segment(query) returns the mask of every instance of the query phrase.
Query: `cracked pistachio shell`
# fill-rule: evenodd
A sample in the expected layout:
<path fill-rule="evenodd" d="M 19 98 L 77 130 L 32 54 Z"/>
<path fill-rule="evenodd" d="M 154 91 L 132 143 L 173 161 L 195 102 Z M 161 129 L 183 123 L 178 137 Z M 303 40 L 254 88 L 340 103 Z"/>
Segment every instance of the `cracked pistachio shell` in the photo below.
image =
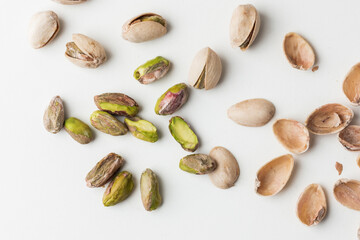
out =
<path fill-rule="evenodd" d="M 87 187 L 100 187 L 104 186 L 119 169 L 123 166 L 125 161 L 124 160 L 120 155 L 114 153 L 110 153 L 98 162 L 94 167 L 87 175 L 85 179 Z"/>
<path fill-rule="evenodd" d="M 228 109 L 227 113 L 228 117 L 236 123 L 240 125 L 252 127 L 256 127 L 263 126 L 271 120 L 275 113 L 275 106 L 269 100 L 258 98 L 260 99 L 249 99 L 235 104 Z"/>
<path fill-rule="evenodd" d="M 29 40 L 32 47 L 36 49 L 41 48 L 48 44 L 51 40 L 55 38 L 59 31 L 60 27 L 60 25 L 58 17 L 56 13 L 52 11 L 42 11 L 44 12 L 35 13 L 37 14 L 33 15 L 30 21 L 29 30 L 28 35 L 29 33 Z"/>
<path fill-rule="evenodd" d="M 346 96 L 352 104 L 357 106 L 360 105 L 360 63 L 355 64 L 348 73 L 343 83 L 343 91 Z"/>
<path fill-rule="evenodd" d="M 135 117 L 130 119 L 129 118 L 125 118 L 125 123 L 132 135 L 139 139 L 150 142 L 155 142 L 158 140 L 158 136 L 157 129 L 151 122 L 141 119 L 139 117 Z"/>
<path fill-rule="evenodd" d="M 159 188 L 159 182 L 157 177 L 155 173 L 150 169 L 146 169 L 141 175 L 140 184 L 141 197 L 144 208 L 148 211 L 151 211 L 156 209 L 161 205 L 162 199 Z"/>
<path fill-rule="evenodd" d="M 327 212 L 326 196 L 322 188 L 319 184 L 312 184 L 308 186 L 300 196 L 297 205 L 297 216 L 301 222 L 308 226 L 316 225 L 322 221 L 325 216 Z"/>
<path fill-rule="evenodd" d="M 356 125 L 350 125 L 346 127 L 346 128 L 339 132 L 338 137 L 339 142 L 348 150 L 351 151 L 360 151 L 360 126 Z"/>
<path fill-rule="evenodd" d="M 45 128 L 48 132 L 56 134 L 57 133 L 63 128 L 64 124 L 64 106 L 62 100 L 59 96 L 56 96 L 50 101 L 49 105 L 46 110 L 43 117 L 43 121 Z"/>
<path fill-rule="evenodd" d="M 191 173 L 201 175 L 210 173 L 214 171 L 217 165 L 215 160 L 213 159 L 209 156 L 205 154 L 192 154 L 186 156 L 180 160 L 179 167 L 180 169 L 189 173 Z"/>
<path fill-rule="evenodd" d="M 312 47 L 311 46 L 303 37 L 296 33 L 291 32 L 291 33 L 286 34 L 286 35 L 283 42 L 283 49 L 287 59 L 292 66 L 297 69 L 303 70 L 307 70 L 311 68 L 314 64 L 315 62 L 315 54 Z"/>
<path fill-rule="evenodd" d="M 292 153 L 296 154 L 300 154 L 304 152 L 309 148 L 310 138 L 309 131 L 304 125 L 297 121 L 288 119 L 278 119 L 273 125 L 273 130 L 274 134 L 278 140 L 286 149 Z"/>
<path fill-rule="evenodd" d="M 94 101 L 99 110 L 105 111 L 111 114 L 115 115 L 132 117 L 136 115 L 139 111 L 139 107 L 135 100 L 128 96 L 124 94 L 120 93 L 106 93 L 98 95 L 94 96 Z"/>
<path fill-rule="evenodd" d="M 184 83 L 180 83 L 175 85 L 170 88 L 163 94 L 161 96 L 157 101 L 155 107 L 155 113 L 159 115 L 170 115 L 174 113 L 179 109 L 185 104 L 188 98 L 189 93 L 188 92 L 187 85 Z"/>
<path fill-rule="evenodd" d="M 230 24 L 230 40 L 232 47 L 240 47 L 240 49 L 244 51 L 249 48 L 255 39 L 258 33 L 260 26 L 260 16 L 254 6 L 250 4 L 244 5 L 239 5 L 233 12 Z"/>
<path fill-rule="evenodd" d="M 90 117 L 90 121 L 92 126 L 102 132 L 115 136 L 123 135 L 127 133 L 128 130 L 126 126 L 120 121 L 116 118 L 110 114 L 104 111 L 97 110 L 92 113 Z"/>
<path fill-rule="evenodd" d="M 121 171 L 123 172 L 118 173 L 116 177 L 110 182 L 105 191 L 103 197 L 103 205 L 107 207 L 115 205 L 120 202 L 124 200 L 130 195 L 133 190 L 134 184 L 132 177 L 132 174 L 126 171 Z"/>
<path fill-rule="evenodd" d="M 288 181 L 292 173 L 294 165 L 294 160 L 291 154 L 286 154 L 288 155 L 283 155 L 272 160 L 264 165 L 260 169 L 257 173 L 257 176 L 255 182 L 255 189 L 258 194 L 265 196 L 271 196 L 276 194 L 282 190 Z"/>
<path fill-rule="evenodd" d="M 86 144 L 92 141 L 93 139 L 93 135 L 91 130 L 89 126 L 77 118 L 71 117 L 67 119 L 66 120 L 64 126 L 65 129 L 73 139 L 81 144 Z"/>
<path fill-rule="evenodd" d="M 213 172 L 209 173 L 210 181 L 217 187 L 223 189 L 228 189 L 234 185 L 238 178 L 240 173 L 240 169 L 237 161 L 231 152 L 225 148 L 217 146 L 213 148 L 210 152 L 209 156 L 216 161 L 217 165 L 216 169 Z"/>
<path fill-rule="evenodd" d="M 360 211 L 360 182 L 356 180 L 352 180 L 343 178 L 343 179 L 338 180 L 335 184 L 333 190 L 334 195 L 337 201 L 343 205 L 351 209 Z"/>
<path fill-rule="evenodd" d="M 220 80 L 222 70 L 222 66 L 221 61 L 217 54 L 211 49 L 211 48 L 207 47 L 202 49 L 198 52 L 194 58 L 190 68 L 188 79 L 188 83 L 195 88 L 200 89 L 204 88 L 207 90 L 214 88 Z"/>
<path fill-rule="evenodd" d="M 185 120 L 178 116 L 177 116 L 170 118 L 169 125 L 169 129 L 171 134 L 177 142 L 181 145 L 183 149 L 190 152 L 194 152 L 198 148 L 199 144 L 198 138 L 190 126 Z"/>
<path fill-rule="evenodd" d="M 143 84 L 148 84 L 153 82 L 163 77 L 167 73 L 170 68 L 170 61 L 160 56 L 148 61 L 142 65 L 137 68 L 134 73 L 134 78 Z"/>
<path fill-rule="evenodd" d="M 331 104 L 327 104 L 320 107 L 315 110 L 310 114 L 305 123 L 309 131 L 317 135 L 324 135 L 329 134 L 336 133 L 340 131 L 349 125 L 352 120 L 354 115 L 353 111 L 349 108 L 340 104 L 335 103 Z"/>
<path fill-rule="evenodd" d="M 80 34 L 72 34 L 72 42 L 68 42 L 66 45 L 66 50 L 65 54 L 66 58 L 76 65 L 81 67 L 92 68 L 96 68 L 107 60 L 106 52 L 102 45 L 96 41 L 84 35 Z"/>
<path fill-rule="evenodd" d="M 88 0 L 54 0 L 52 1 L 56 2 L 66 5 L 71 5 L 83 3 L 87 1 Z"/>
<path fill-rule="evenodd" d="M 133 42 L 138 43 L 147 41 L 155 39 L 160 37 L 166 34 L 167 30 L 167 23 L 165 19 L 159 15 L 152 13 L 144 13 L 129 20 L 123 25 L 122 30 L 122 35 L 124 39 Z"/>

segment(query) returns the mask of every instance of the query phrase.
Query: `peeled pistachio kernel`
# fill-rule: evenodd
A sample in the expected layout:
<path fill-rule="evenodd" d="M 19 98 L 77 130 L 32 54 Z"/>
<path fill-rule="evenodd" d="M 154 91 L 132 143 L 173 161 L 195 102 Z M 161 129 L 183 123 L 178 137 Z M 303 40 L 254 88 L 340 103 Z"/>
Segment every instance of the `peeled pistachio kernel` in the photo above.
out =
<path fill-rule="evenodd" d="M 100 131 L 115 136 L 123 135 L 127 133 L 128 130 L 126 126 L 116 118 L 110 114 L 104 111 L 96 110 L 98 111 L 95 111 L 91 114 L 90 119 L 91 125 Z"/>
<path fill-rule="evenodd" d="M 156 142 L 158 139 L 158 135 L 156 127 L 150 122 L 139 118 L 140 117 L 136 117 L 129 119 L 130 118 L 125 118 L 125 123 L 132 135 L 139 139 L 150 142 Z"/>
<path fill-rule="evenodd" d="M 190 152 L 194 152 L 198 147 L 199 143 L 198 139 L 196 135 L 185 120 L 178 116 L 177 116 L 170 118 L 169 128 L 170 132 L 176 141 L 181 145 L 183 149 Z"/>
<path fill-rule="evenodd" d="M 180 160 L 179 166 L 181 170 L 191 173 L 201 175 L 213 172 L 217 166 L 216 161 L 209 156 L 205 154 L 193 154 L 186 156 Z"/>
<path fill-rule="evenodd" d="M 93 139 L 93 135 L 91 130 L 89 126 L 77 118 L 71 117 L 67 119 L 66 119 L 64 127 L 65 129 L 73 139 L 81 144 L 86 144 L 92 141 Z"/>
<path fill-rule="evenodd" d="M 360 63 L 358 63 L 352 67 L 348 73 L 343 83 L 343 91 L 347 98 L 349 99 L 350 103 L 357 106 L 360 105 Z"/>
<path fill-rule="evenodd" d="M 139 111 L 139 107 L 135 100 L 128 96 L 124 94 L 120 93 L 103 93 L 105 94 L 101 94 L 94 97 L 94 101 L 96 105 L 100 110 L 105 111 L 111 114 L 115 115 L 132 117 L 136 115 Z"/>
<path fill-rule="evenodd" d="M 134 78 L 143 84 L 148 84 L 153 82 L 163 77 L 167 73 L 170 68 L 170 61 L 160 56 L 148 61 L 142 65 L 137 68 L 134 73 Z"/>
<path fill-rule="evenodd" d="M 157 101 L 155 107 L 155 113 L 159 115 L 170 115 L 172 114 L 182 107 L 183 104 L 185 104 L 188 98 L 188 92 L 187 85 L 184 83 L 179 83 L 168 89 Z"/>
<path fill-rule="evenodd" d="M 146 169 L 142 174 L 141 176 L 140 183 L 140 189 L 142 202 L 144 207 L 147 211 L 151 211 L 156 209 L 160 206 L 162 202 L 162 198 L 160 194 L 159 186 L 159 182 L 157 177 L 155 173 L 150 169 Z"/>
<path fill-rule="evenodd" d="M 64 106 L 62 100 L 59 96 L 55 96 L 51 101 L 44 114 L 43 118 L 43 122 L 46 130 L 51 133 L 57 133 L 63 128 L 64 124 Z"/>
<path fill-rule="evenodd" d="M 346 128 L 339 132 L 338 137 L 339 142 L 348 150 L 351 151 L 360 151 L 360 126 L 356 125 L 350 125 L 346 127 Z"/>
<path fill-rule="evenodd" d="M 71 5 L 83 3 L 87 1 L 88 0 L 53 0 L 53 1 L 66 5 Z"/>
<path fill-rule="evenodd" d="M 103 197 L 103 203 L 106 207 L 115 205 L 120 202 L 124 200 L 130 195 L 133 190 L 134 184 L 132 177 L 132 174 L 126 171 L 122 171 L 110 182 L 105 191 Z"/>
<path fill-rule="evenodd" d="M 110 153 L 98 162 L 94 167 L 87 175 L 85 179 L 87 187 L 99 187 L 104 186 L 119 169 L 123 166 L 125 161 L 124 160 L 120 155 L 114 153 Z"/>
<path fill-rule="evenodd" d="M 356 180 L 353 180 L 344 178 L 339 180 L 335 183 L 333 190 L 334 195 L 337 201 L 343 205 L 351 209 L 360 211 L 360 182 Z"/>

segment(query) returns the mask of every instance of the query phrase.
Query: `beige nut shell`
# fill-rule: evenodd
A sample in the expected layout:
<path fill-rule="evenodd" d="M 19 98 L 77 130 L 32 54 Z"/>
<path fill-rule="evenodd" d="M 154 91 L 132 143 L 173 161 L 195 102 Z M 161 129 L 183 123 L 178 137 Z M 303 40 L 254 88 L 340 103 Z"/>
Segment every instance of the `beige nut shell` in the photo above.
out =
<path fill-rule="evenodd" d="M 333 190 L 334 195 L 337 201 L 343 205 L 351 209 L 360 211 L 360 182 L 356 180 L 352 180 L 344 178 L 339 180 L 335 183 Z"/>
<path fill-rule="evenodd" d="M 358 63 L 352 67 L 345 78 L 343 82 L 343 91 L 347 98 L 349 99 L 350 103 L 357 106 L 360 105 L 360 63 Z"/>
<path fill-rule="evenodd" d="M 350 125 L 346 127 L 346 128 L 339 132 L 338 137 L 339 142 L 348 150 L 351 151 L 360 151 L 360 126 L 356 125 Z"/>

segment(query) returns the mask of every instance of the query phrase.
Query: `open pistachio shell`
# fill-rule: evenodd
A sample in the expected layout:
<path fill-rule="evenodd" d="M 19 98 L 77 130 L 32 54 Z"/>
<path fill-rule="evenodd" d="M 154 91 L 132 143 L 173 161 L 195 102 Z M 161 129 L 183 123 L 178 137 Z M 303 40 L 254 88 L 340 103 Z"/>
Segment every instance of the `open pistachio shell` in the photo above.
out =
<path fill-rule="evenodd" d="M 287 155 L 283 155 L 272 160 L 264 165 L 260 169 L 257 173 L 257 177 L 255 181 L 255 189 L 258 194 L 265 196 L 271 196 L 276 194 L 282 190 L 288 181 L 292 173 L 294 165 L 294 160 L 292 155 L 288 154 Z"/>
<path fill-rule="evenodd" d="M 332 104 L 327 104 L 322 106 L 318 108 L 310 114 L 305 123 L 309 131 L 315 134 L 320 135 L 324 135 L 329 134 L 336 133 L 340 131 L 349 125 L 352 120 L 354 115 L 353 111 L 349 108 L 340 104 L 334 103 Z"/>
<path fill-rule="evenodd" d="M 260 26 L 260 16 L 254 6 L 250 4 L 245 5 L 239 5 L 233 12 L 230 24 L 230 42 L 233 47 L 240 47 L 240 49 L 244 51 L 249 48 L 255 39 L 258 33 Z"/>
<path fill-rule="evenodd" d="M 296 33 L 292 32 L 287 34 L 286 35 L 283 42 L 283 46 L 284 52 L 290 64 L 295 68 L 302 70 L 307 70 L 311 68 L 314 64 L 315 62 L 315 54 L 312 47 L 311 46 L 303 37 Z"/>
<path fill-rule="evenodd" d="M 348 208 L 360 211 L 360 182 L 356 180 L 351 180 L 343 178 L 343 179 L 338 180 L 335 184 L 333 190 L 334 195 L 337 201 Z"/>
<path fill-rule="evenodd" d="M 309 184 L 304 191 L 300 196 L 297 205 L 297 215 L 300 221 L 306 225 L 309 226 L 315 225 L 321 222 L 325 216 L 327 211 L 326 197 L 324 192 L 322 188 L 319 184 Z"/>
<path fill-rule="evenodd" d="M 346 96 L 353 105 L 360 105 L 360 63 L 355 64 L 348 73 L 343 83 L 343 91 Z"/>
<path fill-rule="evenodd" d="M 354 125 L 350 125 L 338 133 L 338 139 L 343 146 L 350 151 L 360 151 L 360 126 Z"/>
<path fill-rule="evenodd" d="M 310 138 L 308 130 L 304 125 L 297 121 L 288 119 L 278 119 L 273 125 L 273 130 L 274 134 L 280 143 L 289 151 L 295 154 L 299 154 L 305 152 L 309 146 Z"/>

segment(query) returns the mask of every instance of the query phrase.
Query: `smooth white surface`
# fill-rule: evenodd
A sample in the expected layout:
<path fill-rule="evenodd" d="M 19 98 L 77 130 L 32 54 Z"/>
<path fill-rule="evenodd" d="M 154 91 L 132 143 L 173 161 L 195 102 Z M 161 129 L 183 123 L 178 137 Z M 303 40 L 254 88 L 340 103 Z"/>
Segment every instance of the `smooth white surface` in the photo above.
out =
<path fill-rule="evenodd" d="M 73 6 L 64 6 L 48 0 L 19 0 L 0 2 L 1 86 L 0 102 L 1 116 L 0 122 L 1 156 L 0 239 L 179 239 L 325 239 L 329 240 L 354 239 L 360 222 L 358 213 L 339 204 L 332 195 L 332 186 L 339 177 L 335 168 L 336 160 L 344 164 L 343 177 L 359 179 L 360 169 L 356 164 L 357 154 L 344 150 L 335 136 L 312 136 L 310 150 L 304 154 L 296 156 L 295 170 L 286 188 L 275 197 L 262 197 L 254 193 L 255 172 L 266 162 L 287 152 L 275 138 L 272 132 L 272 123 L 279 118 L 289 118 L 304 122 L 308 114 L 320 105 L 335 101 L 350 106 L 341 89 L 341 83 L 348 70 L 359 61 L 359 1 L 298 1 L 280 0 L 264 1 L 206 0 L 200 1 L 180 0 L 176 1 L 160 0 L 145 1 L 91 0 L 84 4 Z M 227 147 L 238 160 L 241 172 L 239 180 L 233 188 L 226 190 L 217 189 L 206 176 L 194 176 L 178 169 L 179 159 L 187 154 L 172 138 L 167 129 L 169 117 L 156 116 L 153 109 L 157 98 L 172 85 L 185 81 L 195 52 L 208 45 L 217 52 L 223 63 L 223 77 L 218 86 L 210 91 L 191 90 L 189 100 L 177 114 L 185 118 L 199 135 L 201 142 L 198 152 L 207 153 L 216 145 Z M 66 103 L 66 115 L 77 117 L 89 123 L 89 116 L 96 108 L 92 97 L 103 92 L 123 92 L 133 97 L 142 108 L 140 116 L 153 122 L 162 134 L 160 140 L 154 144 L 141 141 L 130 135 L 115 137 L 96 131 L 96 140 L 88 145 L 79 145 L 63 131 L 56 135 L 46 132 L 42 124 L 43 112 L 53 95 L 60 95 Z M 132 195 L 125 201 L 113 207 L 104 208 L 101 201 L 104 189 L 90 189 L 85 186 L 84 178 L 93 165 L 109 152 L 121 154 L 127 161 L 123 169 L 134 173 L 136 186 Z M 259 34 L 253 45 L 245 52 L 230 47 L 228 27 L 232 12 L 237 4 L 253 3 L 260 13 L 262 22 Z M 64 58 L 65 43 L 71 41 L 71 33 L 82 33 L 96 39 L 106 48 L 110 60 L 97 69 L 81 69 Z M 169 21 L 169 32 L 163 38 L 140 44 L 127 42 L 121 38 L 121 26 L 127 19 L 144 12 L 157 12 Z M 262 128 L 250 128 L 237 125 L 227 118 L 226 111 L 233 103 L 255 97 L 267 98 L 275 104 L 277 111 L 272 121 Z M 310 183 L 319 183 L 324 187 L 328 200 L 328 214 L 322 223 L 314 227 L 306 227 L 296 218 L 295 209 L 298 196 Z M 292 31 L 300 33 L 311 43 L 317 54 L 318 72 L 293 70 L 282 52 L 282 41 L 285 34 Z M 43 10 L 54 10 L 61 18 L 61 30 L 57 38 L 43 49 L 35 50 L 30 47 L 27 37 L 27 29 L 31 15 Z M 159 175 L 164 203 L 155 212 L 146 212 L 142 206 L 139 189 L 140 173 L 149 167 Z M 166 77 L 150 85 L 140 85 L 132 76 L 135 67 L 158 55 L 166 57 L 174 64 Z M 358 108 L 353 108 L 356 115 L 353 123 L 360 124 Z"/>

